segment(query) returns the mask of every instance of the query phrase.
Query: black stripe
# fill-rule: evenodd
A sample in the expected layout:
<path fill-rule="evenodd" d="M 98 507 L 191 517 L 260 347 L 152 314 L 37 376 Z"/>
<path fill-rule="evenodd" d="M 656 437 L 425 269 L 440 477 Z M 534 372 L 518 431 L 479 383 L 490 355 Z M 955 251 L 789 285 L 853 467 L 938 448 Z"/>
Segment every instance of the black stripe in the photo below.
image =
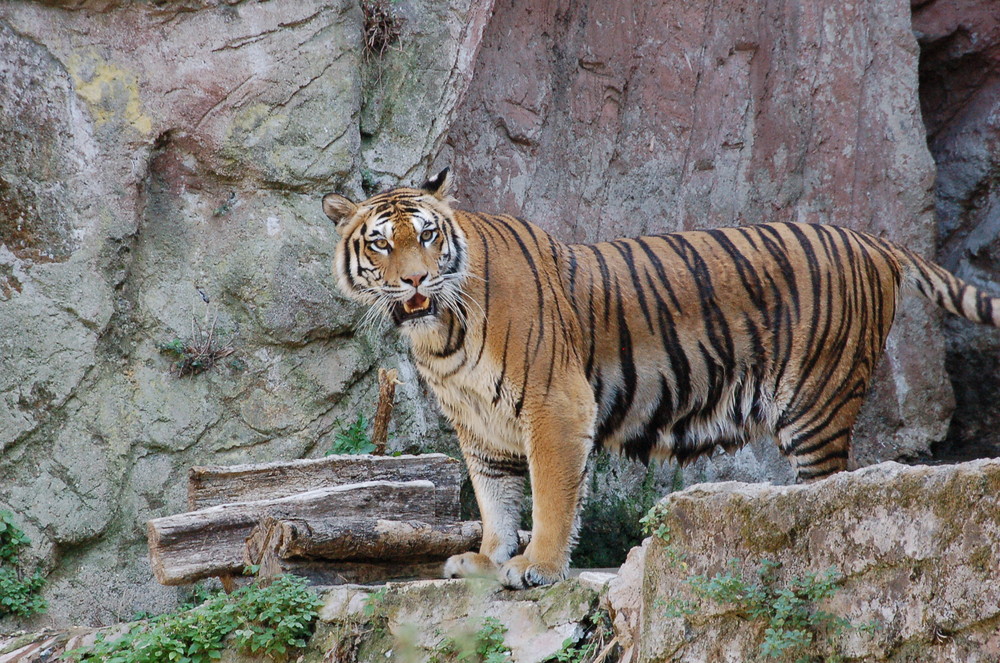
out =
<path fill-rule="evenodd" d="M 609 415 L 600 422 L 595 438 L 602 441 L 606 439 L 619 429 L 629 410 L 634 399 L 637 382 L 637 376 L 632 351 L 631 337 L 627 324 L 622 303 L 620 287 L 616 279 L 615 285 L 616 289 L 615 296 L 618 303 L 618 331 L 619 365 L 622 375 L 622 384 L 613 384 L 612 399 L 612 407 Z"/>
<path fill-rule="evenodd" d="M 593 245 L 582 245 L 591 250 L 597 262 L 601 277 L 602 289 L 604 296 L 604 306 L 603 315 L 605 327 L 609 324 L 610 320 L 611 299 L 610 276 L 605 259 L 599 248 Z"/>
<path fill-rule="evenodd" d="M 993 324 L 993 306 L 994 302 L 992 297 L 980 291 L 977 291 L 977 314 L 979 317 L 979 322 L 990 324 Z"/>
<path fill-rule="evenodd" d="M 667 378 L 661 374 L 659 395 L 652 413 L 639 434 L 632 437 L 623 444 L 623 451 L 628 458 L 635 459 L 647 464 L 663 430 L 668 426 L 674 414 L 673 400 Z"/>
<path fill-rule="evenodd" d="M 631 249 L 623 240 L 608 243 L 619 253 L 628 268 L 635 293 L 635 297 L 638 301 L 649 332 L 651 335 L 655 333 L 651 316 L 646 303 L 646 296 L 638 275 Z"/>
<path fill-rule="evenodd" d="M 537 313 L 538 317 L 536 321 L 539 327 L 538 337 L 532 353 L 526 353 L 526 358 L 530 358 L 532 354 L 536 355 L 544 336 L 544 322 L 543 318 L 544 300 L 540 277 L 535 260 L 527 246 L 519 234 L 507 219 L 512 219 L 524 225 L 523 221 L 509 217 L 496 216 L 492 218 L 509 230 L 520 249 L 532 274 L 536 290 L 537 304 Z"/>
<path fill-rule="evenodd" d="M 661 333 L 660 337 L 662 346 L 674 375 L 676 392 L 673 400 L 676 408 L 681 408 L 688 405 L 692 396 L 691 385 L 692 387 L 691 367 L 686 351 L 679 339 L 671 310 L 660 296 L 655 284 L 647 272 L 647 281 L 650 286 L 650 290 L 657 302 L 657 315 Z"/>
<path fill-rule="evenodd" d="M 850 436 L 851 431 L 851 427 L 845 427 L 837 430 L 804 446 L 794 446 L 791 450 L 796 457 L 812 454 L 842 437 Z M 801 444 L 810 440 L 808 439 L 802 439 L 798 444 Z"/>
<path fill-rule="evenodd" d="M 507 364 L 511 325 L 511 321 L 508 319 L 503 349 L 500 375 L 496 381 L 495 390 L 493 401 L 494 406 L 498 402 L 501 396 L 501 391 L 507 371 Z"/>
<path fill-rule="evenodd" d="M 726 232 L 718 229 L 706 231 L 730 257 L 737 271 L 744 288 L 750 296 L 750 300 L 754 307 L 762 316 L 766 329 L 771 327 L 770 309 L 764 297 L 764 289 L 758 274 L 758 270 L 742 252 L 733 243 Z"/>
<path fill-rule="evenodd" d="M 587 331 L 589 335 L 589 343 L 588 356 L 585 368 L 585 375 L 589 381 L 594 367 L 596 347 L 596 316 L 594 308 L 594 279 L 593 270 L 589 270 L 590 280 L 588 291 L 588 297 L 587 318 L 588 322 Z"/>
<path fill-rule="evenodd" d="M 735 360 L 735 351 L 727 319 L 718 304 L 710 268 L 700 253 L 687 238 L 680 234 L 664 235 L 664 239 L 684 262 L 690 271 L 698 292 L 708 339 L 717 360 L 722 367 L 733 367 Z"/>
<path fill-rule="evenodd" d="M 800 227 L 790 224 L 787 227 L 794 236 L 806 260 L 811 284 L 813 309 L 809 329 L 814 333 L 810 336 L 806 361 L 799 372 L 798 381 L 789 403 L 793 413 L 788 420 L 793 421 L 806 411 L 800 404 L 799 399 L 811 376 L 823 352 L 829 333 L 832 317 L 829 313 L 824 317 L 823 328 L 819 329 L 820 324 L 822 288 L 822 272 L 818 260 L 811 242 Z"/>
<path fill-rule="evenodd" d="M 487 241 L 483 232 L 478 226 L 472 226 L 479 237 L 481 243 L 484 267 L 483 282 L 482 286 L 484 293 L 483 320 L 482 326 L 480 330 L 481 336 L 481 343 L 472 366 L 478 366 L 483 354 L 487 340 L 490 315 L 491 291 L 492 291 L 490 271 L 490 253 Z"/>
<path fill-rule="evenodd" d="M 515 418 L 519 418 L 524 404 L 527 383 L 532 365 L 532 358 L 531 353 L 525 351 L 524 355 L 523 378 L 518 398 L 514 406 L 514 414 Z M 533 322 L 529 327 L 526 340 L 526 346 L 530 345 L 535 326 Z"/>
<path fill-rule="evenodd" d="M 846 460 L 849 455 L 846 449 L 834 450 L 818 458 L 799 464 L 797 460 L 797 470 L 800 476 L 812 478 L 826 474 L 831 474 L 837 470 L 803 473 L 801 468 L 806 468 L 815 467 L 822 464 L 827 463 L 832 460 Z"/>
<path fill-rule="evenodd" d="M 801 315 L 801 306 L 795 269 L 788 260 L 788 251 L 780 234 L 775 225 L 762 225 L 752 227 L 759 231 L 759 236 L 765 249 L 779 267 L 779 271 L 787 286 L 785 291 L 790 298 L 795 310 L 795 319 L 799 319 Z M 781 224 L 783 228 L 789 224 Z"/>
<path fill-rule="evenodd" d="M 956 312 L 964 317 L 968 317 L 963 305 L 964 296 L 966 289 L 972 287 L 964 283 L 962 284 L 950 284 L 949 291 L 950 298 Z"/>
<path fill-rule="evenodd" d="M 646 256 L 660 280 L 659 284 L 667 293 L 675 310 L 680 311 L 682 308 L 681 303 L 675 293 L 659 255 L 655 252 L 649 244 L 646 237 L 640 237 L 635 240 L 643 250 Z M 655 238 L 662 240 L 664 236 L 659 236 Z"/>

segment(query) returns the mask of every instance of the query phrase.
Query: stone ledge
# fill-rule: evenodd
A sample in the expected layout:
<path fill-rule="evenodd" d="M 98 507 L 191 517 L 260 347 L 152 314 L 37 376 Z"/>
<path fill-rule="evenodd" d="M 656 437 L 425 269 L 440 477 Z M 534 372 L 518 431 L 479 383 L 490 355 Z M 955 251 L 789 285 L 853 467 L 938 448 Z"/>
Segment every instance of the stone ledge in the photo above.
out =
<path fill-rule="evenodd" d="M 505 630 L 504 639 L 514 663 L 540 663 L 559 651 L 565 642 L 592 635 L 597 621 L 605 643 L 619 643 L 622 663 L 732 661 L 767 661 L 760 649 L 767 623 L 732 604 L 716 604 L 693 591 L 690 578 L 730 571 L 752 583 L 766 561 L 781 564 L 773 571 L 775 588 L 791 587 L 794 579 L 833 568 L 843 577 L 833 593 L 813 606 L 859 625 L 870 623 L 874 629 L 847 628 L 840 632 L 817 633 L 808 656 L 842 656 L 844 660 L 873 662 L 984 663 L 1000 659 L 1000 458 L 934 468 L 885 463 L 809 485 L 785 486 L 734 483 L 703 484 L 668 496 L 657 507 L 664 530 L 634 549 L 618 574 L 589 571 L 553 586 L 514 592 L 484 580 L 434 580 L 325 588 L 319 624 L 301 663 L 401 661 L 414 663 L 435 660 L 449 637 L 458 640 L 481 629 L 485 618 L 495 618 Z M 41 661 L 40 654 L 65 641 L 86 642 L 93 630 L 0 638 L 0 663 Z M 262 659 L 227 654 L 224 663 L 256 663 Z M 678 614 L 668 608 L 684 600 L 691 609 Z"/>
<path fill-rule="evenodd" d="M 448 638 L 460 639 L 475 633 L 487 618 L 496 619 L 506 630 L 503 643 L 511 649 L 511 660 L 520 663 L 538 663 L 560 651 L 566 641 L 576 643 L 584 637 L 598 608 L 599 593 L 612 574 L 589 572 L 552 586 L 522 591 L 503 590 L 494 582 L 486 580 L 427 580 L 388 584 L 383 587 L 343 586 L 329 589 L 320 612 L 320 623 L 310 649 L 327 652 L 353 637 L 356 660 L 393 660 L 424 661 L 433 656 Z"/>
<path fill-rule="evenodd" d="M 809 654 L 840 655 L 852 661 L 995 661 L 1000 654 L 1000 545 L 1000 460 L 982 460 L 952 466 L 912 467 L 889 462 L 845 473 L 815 484 L 792 486 L 732 483 L 704 484 L 669 496 L 660 503 L 664 536 L 651 538 L 633 552 L 607 592 L 618 635 L 631 653 L 625 660 L 648 661 L 765 660 L 759 649 L 767 622 L 749 618 L 732 604 L 720 605 L 697 595 L 688 579 L 698 575 L 710 577 L 733 568 L 751 583 L 765 560 L 780 563 L 774 586 L 788 586 L 793 579 L 834 568 L 844 579 L 832 596 L 815 606 L 858 625 L 871 624 L 874 630 L 850 628 L 814 643 Z M 681 605 L 697 606 L 681 617 L 668 608 Z"/>

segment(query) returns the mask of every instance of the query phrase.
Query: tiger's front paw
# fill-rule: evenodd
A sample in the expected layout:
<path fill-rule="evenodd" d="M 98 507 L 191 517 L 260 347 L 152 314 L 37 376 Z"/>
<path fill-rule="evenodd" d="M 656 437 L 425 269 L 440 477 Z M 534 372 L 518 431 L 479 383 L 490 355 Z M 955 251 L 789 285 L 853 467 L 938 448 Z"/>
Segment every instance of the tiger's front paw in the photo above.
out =
<path fill-rule="evenodd" d="M 483 577 L 496 578 L 497 566 L 488 556 L 473 552 L 468 552 L 452 556 L 445 563 L 443 572 L 444 578 Z"/>
<path fill-rule="evenodd" d="M 532 562 L 526 555 L 519 555 L 512 558 L 501 566 L 499 575 L 501 583 L 506 587 L 513 589 L 522 589 L 530 587 L 550 584 L 566 578 L 566 568 L 550 564 Z"/>

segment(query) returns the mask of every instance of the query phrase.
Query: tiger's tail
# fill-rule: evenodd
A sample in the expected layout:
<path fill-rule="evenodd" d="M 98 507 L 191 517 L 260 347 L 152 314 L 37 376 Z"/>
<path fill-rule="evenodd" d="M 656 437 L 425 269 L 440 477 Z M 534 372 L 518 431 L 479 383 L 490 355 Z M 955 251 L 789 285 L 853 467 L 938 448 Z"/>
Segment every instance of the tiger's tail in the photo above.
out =
<path fill-rule="evenodd" d="M 907 271 L 907 284 L 925 297 L 951 313 L 975 322 L 1000 327 L 1000 297 L 994 297 L 957 277 L 942 267 L 909 251 L 902 250 L 904 259 L 912 268 Z"/>

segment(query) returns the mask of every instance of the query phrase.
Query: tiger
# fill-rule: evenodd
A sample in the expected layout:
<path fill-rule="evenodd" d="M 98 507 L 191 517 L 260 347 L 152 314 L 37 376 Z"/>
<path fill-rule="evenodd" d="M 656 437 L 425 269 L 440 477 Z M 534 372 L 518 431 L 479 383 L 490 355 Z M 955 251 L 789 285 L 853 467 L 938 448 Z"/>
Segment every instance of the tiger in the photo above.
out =
<path fill-rule="evenodd" d="M 596 449 L 616 450 L 643 462 L 658 459 L 684 463 L 720 448 L 729 452 L 761 438 L 774 439 L 802 482 L 815 481 L 849 468 L 853 426 L 886 342 L 903 291 L 915 291 L 953 314 L 1000 328 L 1000 302 L 916 254 L 871 235 L 835 225 L 775 223 L 672 233 L 588 244 L 565 244 L 534 224 L 512 216 L 463 211 L 454 206 L 448 168 L 417 188 L 399 187 L 357 203 L 334 192 L 323 197 L 321 206 L 339 233 L 333 261 L 334 278 L 346 296 L 369 306 L 371 315 L 392 321 L 409 343 L 415 365 L 456 432 L 483 521 L 480 550 L 454 555 L 443 565 L 446 578 L 490 574 L 514 590 L 565 579 L 578 530 L 589 457 Z M 530 542 L 519 555 L 518 528 L 526 474 L 530 485 L 532 525 Z"/>

